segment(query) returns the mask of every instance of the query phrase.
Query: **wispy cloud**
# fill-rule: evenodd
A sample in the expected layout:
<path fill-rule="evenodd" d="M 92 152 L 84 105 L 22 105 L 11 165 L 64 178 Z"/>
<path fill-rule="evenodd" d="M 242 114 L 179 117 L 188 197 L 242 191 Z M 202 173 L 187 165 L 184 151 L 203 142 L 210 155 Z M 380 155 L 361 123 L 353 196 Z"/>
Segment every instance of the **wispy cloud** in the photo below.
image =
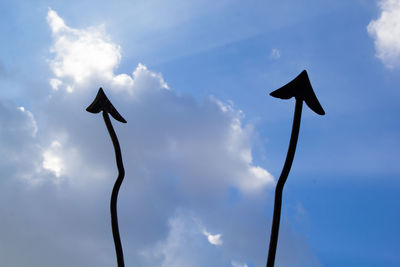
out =
<path fill-rule="evenodd" d="M 233 267 L 248 267 L 248 265 L 244 263 L 241 263 L 234 261 L 231 262 L 232 266 Z"/>
<path fill-rule="evenodd" d="M 272 49 L 270 55 L 271 58 L 275 59 L 279 59 L 281 55 L 280 54 L 280 50 L 278 49 Z"/>

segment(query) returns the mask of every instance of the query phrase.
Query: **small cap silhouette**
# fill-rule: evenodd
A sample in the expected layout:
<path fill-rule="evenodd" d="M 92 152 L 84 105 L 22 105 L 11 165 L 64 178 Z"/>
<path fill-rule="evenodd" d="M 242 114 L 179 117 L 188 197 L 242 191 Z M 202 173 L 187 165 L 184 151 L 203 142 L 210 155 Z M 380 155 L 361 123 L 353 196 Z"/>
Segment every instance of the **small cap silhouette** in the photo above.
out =
<path fill-rule="evenodd" d="M 119 113 L 112 104 L 107 97 L 104 92 L 102 88 L 100 88 L 94 100 L 86 109 L 86 111 L 93 113 L 99 113 L 100 111 L 104 111 L 108 113 L 115 119 L 120 122 L 125 123 L 127 122 Z"/>
<path fill-rule="evenodd" d="M 320 115 L 324 115 L 325 112 L 318 100 L 314 92 L 312 87 L 306 70 L 303 70 L 298 76 L 288 83 L 282 87 L 270 93 L 270 95 L 277 98 L 285 99 L 289 99 L 294 96 L 298 100 L 304 100 L 308 107 L 315 112 Z"/>

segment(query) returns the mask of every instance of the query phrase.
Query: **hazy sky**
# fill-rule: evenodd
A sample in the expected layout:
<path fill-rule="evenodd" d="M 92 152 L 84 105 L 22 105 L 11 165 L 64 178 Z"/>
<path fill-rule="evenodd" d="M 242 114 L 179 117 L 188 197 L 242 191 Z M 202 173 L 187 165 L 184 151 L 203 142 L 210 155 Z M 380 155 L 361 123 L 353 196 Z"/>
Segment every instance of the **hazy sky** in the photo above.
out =
<path fill-rule="evenodd" d="M 101 116 L 85 112 L 101 86 L 128 124 L 112 121 L 121 144 L 126 175 L 118 200 L 119 221 L 126 266 L 205 267 L 241 267 L 264 266 L 267 256 L 275 184 L 284 162 L 289 141 L 294 105 L 294 99 L 284 101 L 270 97 L 269 93 L 288 82 L 305 69 L 327 115 L 319 116 L 305 106 L 296 155 L 284 192 L 281 224 L 276 263 L 276 267 L 352 266 L 399 266 L 400 206 L 399 122 L 400 102 L 400 0 L 278 1 L 182 1 L 178 0 L 120 1 L 1 1 L 0 5 L 0 154 L 0 266 L 24 267 L 116 266 L 109 211 L 109 198 L 117 173 L 112 145 Z"/>

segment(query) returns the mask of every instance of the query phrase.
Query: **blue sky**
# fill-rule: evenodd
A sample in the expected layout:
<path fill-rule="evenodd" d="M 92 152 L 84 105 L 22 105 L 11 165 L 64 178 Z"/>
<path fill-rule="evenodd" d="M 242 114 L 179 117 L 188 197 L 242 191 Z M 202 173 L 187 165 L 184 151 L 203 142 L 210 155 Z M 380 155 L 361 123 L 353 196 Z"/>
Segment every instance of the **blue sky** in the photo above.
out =
<path fill-rule="evenodd" d="M 101 117 L 85 112 L 101 85 L 128 123 L 124 126 L 113 121 L 122 146 L 126 175 L 119 197 L 120 228 L 127 266 L 264 266 L 268 247 L 275 183 L 283 165 L 289 140 L 294 106 L 294 100 L 283 101 L 269 97 L 269 92 L 285 84 L 306 68 L 317 96 L 327 114 L 320 117 L 305 106 L 296 155 L 284 192 L 281 227 L 276 266 L 399 266 L 400 217 L 396 213 L 400 206 L 399 155 L 400 43 L 400 4 L 399 0 L 355 1 L 202 1 L 147 1 L 0 1 L 0 56 L 0 150 L 1 154 L 0 205 L 0 262 L 2 266 L 113 266 L 115 260 L 108 210 L 109 195 L 116 175 L 112 147 Z"/>

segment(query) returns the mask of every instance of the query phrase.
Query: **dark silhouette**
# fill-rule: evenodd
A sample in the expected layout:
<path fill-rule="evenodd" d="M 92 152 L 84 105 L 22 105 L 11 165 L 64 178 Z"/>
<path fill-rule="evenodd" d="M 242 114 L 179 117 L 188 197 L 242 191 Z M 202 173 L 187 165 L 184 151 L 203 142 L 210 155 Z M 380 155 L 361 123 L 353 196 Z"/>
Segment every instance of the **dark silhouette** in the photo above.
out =
<path fill-rule="evenodd" d="M 294 96 L 296 100 L 291 136 L 288 150 L 284 166 L 278 181 L 275 192 L 275 197 L 273 217 L 270 240 L 268 257 L 266 267 L 273 267 L 274 265 L 277 245 L 279 229 L 281 210 L 283 188 L 289 174 L 293 160 L 297 143 L 300 126 L 303 101 L 315 112 L 320 115 L 324 115 L 325 113 L 316 96 L 313 90 L 306 71 L 304 69 L 296 78 L 281 88 L 270 93 L 271 96 L 283 99 L 289 99 Z"/>
<path fill-rule="evenodd" d="M 95 99 L 89 107 L 85 110 L 92 113 L 98 113 L 102 111 L 103 118 L 112 141 L 114 147 L 117 165 L 119 173 L 116 181 L 113 188 L 112 192 L 110 205 L 112 229 L 116 253 L 117 259 L 118 267 L 125 267 L 124 263 L 123 252 L 119 232 L 117 212 L 117 199 L 119 190 L 125 175 L 121 153 L 121 151 L 119 143 L 108 114 L 109 112 L 113 118 L 123 123 L 126 123 L 126 121 L 118 112 L 114 107 L 105 94 L 101 87 L 100 88 Z"/>

